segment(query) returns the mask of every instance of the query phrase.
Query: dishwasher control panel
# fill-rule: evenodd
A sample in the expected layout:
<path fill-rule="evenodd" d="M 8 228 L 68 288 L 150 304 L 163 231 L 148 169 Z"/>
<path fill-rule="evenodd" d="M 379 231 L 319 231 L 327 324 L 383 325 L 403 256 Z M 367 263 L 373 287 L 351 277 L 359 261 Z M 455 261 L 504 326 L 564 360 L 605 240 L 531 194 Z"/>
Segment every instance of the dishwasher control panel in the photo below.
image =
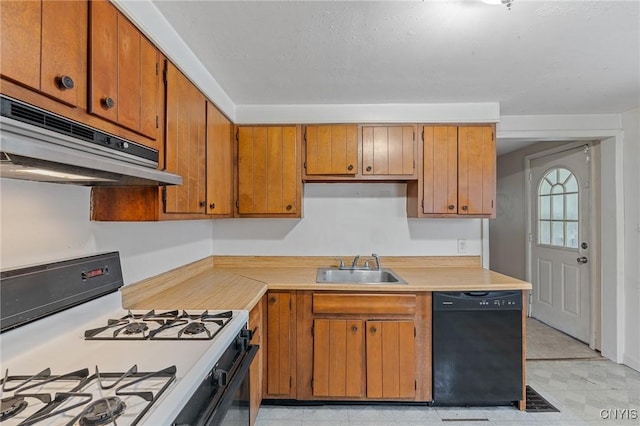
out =
<path fill-rule="evenodd" d="M 471 310 L 475 311 L 490 310 L 522 310 L 522 295 L 521 291 L 471 291 L 467 292 L 433 292 L 433 310 L 452 310 L 457 311 Z"/>

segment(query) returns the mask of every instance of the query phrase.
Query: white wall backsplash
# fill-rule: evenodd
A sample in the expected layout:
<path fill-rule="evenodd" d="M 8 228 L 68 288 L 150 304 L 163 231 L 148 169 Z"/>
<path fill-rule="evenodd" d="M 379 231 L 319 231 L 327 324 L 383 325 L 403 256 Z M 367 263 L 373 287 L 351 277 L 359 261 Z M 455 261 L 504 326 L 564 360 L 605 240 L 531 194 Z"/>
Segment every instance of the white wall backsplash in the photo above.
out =
<path fill-rule="evenodd" d="M 406 213 L 406 185 L 391 183 L 313 183 L 304 186 L 304 214 L 302 219 L 232 219 L 213 221 L 213 254 L 254 255 L 297 255 L 352 256 L 356 254 L 366 255 L 374 252 L 382 256 L 403 255 L 458 255 L 458 239 L 466 239 L 467 255 L 481 255 L 481 219 L 408 219 Z"/>
<path fill-rule="evenodd" d="M 211 255 L 212 248 L 211 221 L 191 221 L 148 223 L 118 222 L 93 222 L 89 221 L 90 201 L 90 189 L 85 187 L 0 179 L 0 209 L 1 213 L 0 266 L 4 269 L 109 251 L 119 251 L 126 285 Z"/>

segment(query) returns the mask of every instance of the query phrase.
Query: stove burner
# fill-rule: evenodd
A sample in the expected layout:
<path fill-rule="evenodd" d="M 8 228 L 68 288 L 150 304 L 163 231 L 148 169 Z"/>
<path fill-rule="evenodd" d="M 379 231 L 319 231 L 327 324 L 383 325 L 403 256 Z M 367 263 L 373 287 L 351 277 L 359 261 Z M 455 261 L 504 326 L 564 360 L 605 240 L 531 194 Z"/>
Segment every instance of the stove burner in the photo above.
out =
<path fill-rule="evenodd" d="M 185 326 L 183 332 L 186 334 L 191 335 L 195 335 L 203 333 L 207 331 L 206 327 L 205 326 L 202 322 L 191 322 L 193 323 L 189 323 L 186 327 Z"/>
<path fill-rule="evenodd" d="M 128 324 L 127 324 L 124 329 L 124 334 L 130 335 L 133 334 L 138 334 L 142 333 L 147 330 L 148 330 L 148 325 L 144 323 L 140 322 L 133 322 Z"/>
<path fill-rule="evenodd" d="M 118 339 L 141 340 L 212 340 L 226 324 L 233 319 L 233 311 L 210 312 L 206 310 L 195 313 L 190 313 L 184 310 L 180 311 L 176 310 L 164 312 L 158 312 L 152 310 L 144 313 L 137 313 L 128 311 L 127 315 L 119 319 L 109 319 L 106 326 L 86 330 L 84 334 L 86 340 L 114 340 Z"/>
<path fill-rule="evenodd" d="M 79 424 L 83 426 L 103 425 L 111 423 L 124 412 L 126 405 L 119 397 L 114 396 L 97 400 L 88 405 L 84 410 L 84 414 L 80 419 Z"/>
<path fill-rule="evenodd" d="M 0 405 L 0 422 L 11 418 L 23 411 L 28 405 L 28 404 L 23 398 L 19 397 L 10 397 L 1 400 Z"/>

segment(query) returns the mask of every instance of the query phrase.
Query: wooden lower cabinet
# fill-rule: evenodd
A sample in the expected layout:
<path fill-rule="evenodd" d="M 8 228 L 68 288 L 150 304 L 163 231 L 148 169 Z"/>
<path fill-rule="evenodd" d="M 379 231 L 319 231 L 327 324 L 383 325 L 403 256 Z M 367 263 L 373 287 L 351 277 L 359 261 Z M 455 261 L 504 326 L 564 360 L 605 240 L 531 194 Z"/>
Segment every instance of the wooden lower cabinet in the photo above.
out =
<path fill-rule="evenodd" d="M 259 302 L 249 313 L 248 328 L 253 331 L 252 344 L 261 346 L 250 368 L 249 375 L 249 392 L 250 424 L 254 425 L 262 401 L 263 387 L 263 355 L 264 351 L 262 346 L 263 344 L 263 303 Z"/>
<path fill-rule="evenodd" d="M 367 384 L 367 398 L 374 398 L 393 399 L 415 398 L 417 385 L 415 370 L 416 362 L 415 343 L 416 331 L 414 321 L 406 321 L 387 320 L 383 321 L 366 321 L 366 362 Z"/>
<path fill-rule="evenodd" d="M 306 291 L 298 291 L 296 295 L 297 313 L 297 349 L 296 353 L 297 391 L 296 400 L 367 400 L 432 401 L 431 376 L 431 293 L 402 294 L 380 293 L 371 294 L 348 292 L 334 293 Z"/>
<path fill-rule="evenodd" d="M 296 313 L 296 292 L 268 292 L 266 296 L 265 308 L 266 338 L 263 355 L 265 360 L 263 393 L 265 398 L 274 399 L 291 399 L 296 397 Z"/>
<path fill-rule="evenodd" d="M 364 395 L 363 389 L 364 341 L 364 321 L 356 319 L 351 320 L 339 319 L 315 319 L 313 327 L 313 368 L 312 391 L 314 397 L 360 397 Z"/>

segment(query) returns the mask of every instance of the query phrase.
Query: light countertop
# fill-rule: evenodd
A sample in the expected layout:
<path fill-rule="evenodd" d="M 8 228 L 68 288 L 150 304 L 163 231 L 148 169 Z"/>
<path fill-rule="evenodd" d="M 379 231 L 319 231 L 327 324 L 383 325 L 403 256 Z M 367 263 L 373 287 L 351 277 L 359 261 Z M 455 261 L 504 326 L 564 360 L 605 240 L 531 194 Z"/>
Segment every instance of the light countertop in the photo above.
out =
<path fill-rule="evenodd" d="M 356 291 L 361 292 L 421 292 L 444 291 L 511 290 L 531 290 L 530 283 L 489 270 L 481 268 L 477 259 L 431 258 L 426 262 L 421 258 L 387 259 L 383 259 L 383 267 L 391 267 L 408 284 L 334 284 L 316 283 L 317 266 L 328 266 L 336 262 L 332 258 L 286 257 L 218 257 L 202 260 L 123 288 L 123 307 L 131 309 L 170 309 L 251 310 L 268 290 Z"/>

